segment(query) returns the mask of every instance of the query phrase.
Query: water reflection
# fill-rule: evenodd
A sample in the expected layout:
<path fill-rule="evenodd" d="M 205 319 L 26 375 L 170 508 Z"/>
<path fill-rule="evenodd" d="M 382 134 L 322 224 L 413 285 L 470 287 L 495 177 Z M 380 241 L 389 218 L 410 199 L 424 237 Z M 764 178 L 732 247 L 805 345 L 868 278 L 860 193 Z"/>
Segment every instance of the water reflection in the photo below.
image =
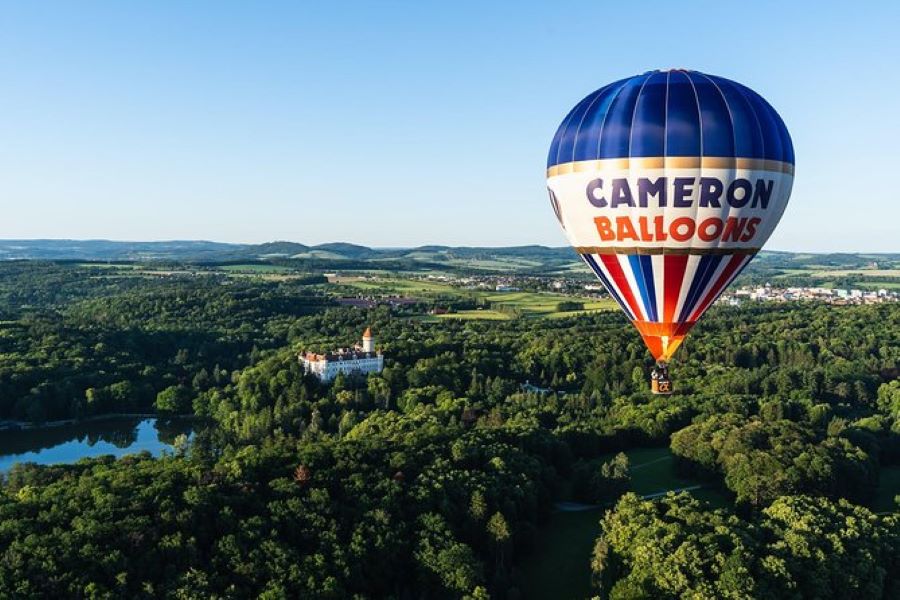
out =
<path fill-rule="evenodd" d="M 183 419 L 113 418 L 54 427 L 12 431 L 0 431 L 0 472 L 6 471 L 14 464 L 20 462 L 33 462 L 41 464 L 72 463 L 82 458 L 106 455 L 120 456 L 146 451 L 157 457 L 165 450 L 172 452 L 180 435 L 192 436 L 192 421 Z"/>

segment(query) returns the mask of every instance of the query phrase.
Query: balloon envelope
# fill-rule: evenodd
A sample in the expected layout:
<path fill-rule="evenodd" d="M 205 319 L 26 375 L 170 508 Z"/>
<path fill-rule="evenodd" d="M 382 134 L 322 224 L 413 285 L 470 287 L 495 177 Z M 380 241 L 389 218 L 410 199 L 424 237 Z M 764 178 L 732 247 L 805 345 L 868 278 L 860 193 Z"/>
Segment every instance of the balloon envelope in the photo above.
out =
<path fill-rule="evenodd" d="M 793 181 L 794 157 L 791 139 L 781 117 L 761 96 L 734 81 L 680 69 L 649 72 L 609 84 L 584 98 L 565 117 L 552 142 L 547 163 L 547 184 L 553 209 L 570 242 L 633 323 L 657 361 L 668 361 L 693 325 L 757 253 L 773 231 L 787 205 Z"/>

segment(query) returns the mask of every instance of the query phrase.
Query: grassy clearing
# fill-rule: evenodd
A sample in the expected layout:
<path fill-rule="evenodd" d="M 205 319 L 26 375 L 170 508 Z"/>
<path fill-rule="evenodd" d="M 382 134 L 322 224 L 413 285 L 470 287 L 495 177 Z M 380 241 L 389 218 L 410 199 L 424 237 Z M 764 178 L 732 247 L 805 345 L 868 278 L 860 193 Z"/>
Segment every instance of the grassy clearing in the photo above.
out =
<path fill-rule="evenodd" d="M 298 259 L 311 259 L 334 260 L 339 260 L 346 259 L 346 257 L 338 253 L 320 250 L 312 250 L 312 251 L 300 253 L 293 255 L 289 258 Z"/>
<path fill-rule="evenodd" d="M 465 310 L 450 314 L 436 315 L 437 319 L 483 320 L 507 320 L 511 319 L 510 315 L 505 314 L 494 310 Z"/>
<path fill-rule="evenodd" d="M 258 264 L 236 264 L 234 265 L 222 265 L 217 267 L 217 270 L 225 271 L 231 273 L 239 272 L 248 273 L 257 273 L 261 274 L 270 273 L 281 273 L 295 271 L 295 269 L 291 267 L 280 265 Z"/>
<path fill-rule="evenodd" d="M 449 265 L 486 270 L 507 272 L 511 269 L 520 269 L 537 268 L 542 266 L 542 262 L 523 259 L 450 259 L 446 261 Z"/>
<path fill-rule="evenodd" d="M 699 489 L 690 490 L 691 494 L 710 503 L 713 507 L 722 507 L 730 504 L 728 498 L 719 490 L 714 487 L 707 487 L 704 482 L 682 476 L 677 473 L 675 467 L 675 458 L 668 447 L 640 448 L 625 452 L 629 459 L 631 480 L 631 490 L 638 494 L 643 496 L 700 485 L 705 486 Z"/>
<path fill-rule="evenodd" d="M 582 599 L 591 596 L 589 561 L 594 542 L 599 533 L 599 523 L 604 511 L 600 509 L 575 512 L 555 512 L 537 537 L 535 552 L 524 561 L 521 567 L 524 585 L 522 591 L 525 598 L 537 600 L 550 599 Z"/>
<path fill-rule="evenodd" d="M 375 291 L 387 294 L 413 294 L 417 293 L 434 294 L 452 294 L 460 296 L 467 296 L 466 291 L 455 288 L 446 283 L 438 282 L 391 278 L 378 278 L 369 280 L 342 281 L 340 285 L 366 291 Z"/>
<path fill-rule="evenodd" d="M 512 292 L 508 293 L 489 293 L 484 295 L 485 301 L 494 304 L 502 304 L 518 311 L 525 317 L 545 317 L 558 318 L 602 310 L 611 310 L 615 308 L 614 302 L 610 299 L 597 300 L 567 296 L 561 294 L 525 292 Z M 575 311 L 557 311 L 557 304 L 566 301 L 573 301 L 582 302 L 585 310 Z"/>
<path fill-rule="evenodd" d="M 884 289 L 889 290 L 895 290 L 900 289 L 900 282 L 871 282 L 861 282 L 853 286 L 861 289 L 872 290 Z"/>
<path fill-rule="evenodd" d="M 872 503 L 872 509 L 876 512 L 889 512 L 897 509 L 897 505 L 894 501 L 894 497 L 900 494 L 900 466 L 889 466 L 880 468 L 879 477 L 879 485 L 876 491 L 875 497 Z"/>
<path fill-rule="evenodd" d="M 562 316 L 598 310 L 608 310 L 616 307 L 611 299 L 598 300 L 580 297 L 565 296 L 561 294 L 520 292 L 521 293 L 490 294 L 485 297 L 488 302 L 510 306 L 521 311 L 527 316 Z M 584 309 L 579 311 L 557 311 L 557 304 L 566 301 L 573 301 L 580 302 L 584 305 Z"/>
<path fill-rule="evenodd" d="M 546 292 L 498 292 L 483 290 L 466 290 L 454 287 L 446 283 L 395 278 L 380 278 L 368 280 L 341 281 L 341 285 L 357 290 L 376 293 L 404 295 L 415 297 L 426 298 L 438 295 L 448 295 L 479 300 L 489 306 L 501 304 L 515 311 L 527 318 L 559 318 L 603 310 L 613 310 L 617 308 L 611 299 L 593 299 Z M 438 316 L 442 319 L 462 319 L 505 320 L 511 318 L 508 314 L 485 307 L 481 310 L 469 310 Z M 564 301 L 574 301 L 583 303 L 585 309 L 578 311 L 557 311 L 557 305 Z"/>
<path fill-rule="evenodd" d="M 127 270 L 135 270 L 145 268 L 141 265 L 137 264 L 109 263 L 102 263 L 98 262 L 94 263 L 88 262 L 83 263 L 78 263 L 77 266 L 81 268 L 97 268 L 104 269 Z"/>
<path fill-rule="evenodd" d="M 848 269 L 836 270 L 822 269 L 824 270 L 806 271 L 810 276 L 827 277 L 863 276 L 864 277 L 900 277 L 900 269 Z"/>
<path fill-rule="evenodd" d="M 608 310 L 615 310 L 618 308 L 611 299 L 608 302 L 605 300 L 594 302 L 585 302 L 585 310 L 579 311 L 556 311 L 544 314 L 544 318 L 556 319 L 588 314 L 594 312 Z"/>
<path fill-rule="evenodd" d="M 799 276 L 807 275 L 811 272 L 806 269 L 795 269 L 788 268 L 784 269 L 779 269 L 779 274 L 773 278 L 783 278 Z"/>

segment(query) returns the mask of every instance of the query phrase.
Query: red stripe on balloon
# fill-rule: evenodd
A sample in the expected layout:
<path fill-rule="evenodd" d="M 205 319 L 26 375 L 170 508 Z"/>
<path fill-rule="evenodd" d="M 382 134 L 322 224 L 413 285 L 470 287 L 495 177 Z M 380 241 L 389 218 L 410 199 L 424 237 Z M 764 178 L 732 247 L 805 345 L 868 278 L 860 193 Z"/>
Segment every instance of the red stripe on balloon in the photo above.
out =
<path fill-rule="evenodd" d="M 664 255 L 664 315 L 663 322 L 673 322 L 675 318 L 675 313 L 681 289 L 684 282 L 684 277 L 689 255 Z"/>
<path fill-rule="evenodd" d="M 690 318 L 691 321 L 696 321 L 708 307 L 721 293 L 724 288 L 730 280 L 735 272 L 744 262 L 747 257 L 746 255 L 732 255 L 726 267 L 720 275 L 715 284 L 709 291 L 701 303 L 695 309 Z"/>
<path fill-rule="evenodd" d="M 619 289 L 623 298 L 631 309 L 637 320 L 645 320 L 627 279 L 623 271 L 616 255 L 599 255 L 602 261 L 607 270 L 610 274 L 613 281 Z"/>

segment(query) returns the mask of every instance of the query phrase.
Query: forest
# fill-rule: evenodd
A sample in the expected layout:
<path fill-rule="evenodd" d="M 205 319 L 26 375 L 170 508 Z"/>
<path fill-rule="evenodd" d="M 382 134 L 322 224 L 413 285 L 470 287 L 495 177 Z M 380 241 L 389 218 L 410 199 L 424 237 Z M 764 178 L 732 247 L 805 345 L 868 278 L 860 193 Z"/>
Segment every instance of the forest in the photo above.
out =
<path fill-rule="evenodd" d="M 3 264 L 0 279 L 0 420 L 39 422 L 136 412 L 191 415 L 199 424 L 190 446 L 156 459 L 146 454 L 48 466 L 20 463 L 5 474 L 0 488 L 0 598 L 530 598 L 522 564 L 540 550 L 541 532 L 562 499 L 604 507 L 592 554 L 584 557 L 596 596 L 605 598 L 900 598 L 900 511 L 874 510 L 874 498 L 885 473 L 900 467 L 900 305 L 838 306 L 800 302 L 713 307 L 673 360 L 677 393 L 667 398 L 649 394 L 647 376 L 653 362 L 632 326 L 614 310 L 550 318 L 490 320 L 429 319 L 422 309 L 339 307 L 321 278 L 233 277 L 201 270 L 191 276 L 55 262 Z M 669 447 L 679 471 L 699 480 L 726 500 L 716 506 L 686 491 L 649 499 L 628 491 L 630 468 L 624 450 Z M 386 359 L 384 372 L 321 382 L 303 372 L 296 353 L 351 345 L 370 326 Z"/>

